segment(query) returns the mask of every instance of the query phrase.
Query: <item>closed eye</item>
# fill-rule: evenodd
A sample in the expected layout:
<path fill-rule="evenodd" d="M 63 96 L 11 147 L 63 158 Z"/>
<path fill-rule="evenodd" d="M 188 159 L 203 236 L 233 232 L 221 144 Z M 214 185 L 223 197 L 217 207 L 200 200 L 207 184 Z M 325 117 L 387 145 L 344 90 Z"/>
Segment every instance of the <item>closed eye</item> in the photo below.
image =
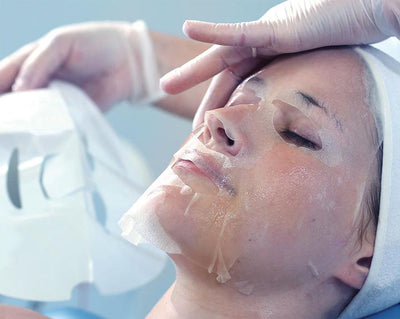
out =
<path fill-rule="evenodd" d="M 280 133 L 283 139 L 288 142 L 294 144 L 299 147 L 305 147 L 312 150 L 320 150 L 321 146 L 318 145 L 312 141 L 292 131 L 288 130 L 285 130 Z"/>

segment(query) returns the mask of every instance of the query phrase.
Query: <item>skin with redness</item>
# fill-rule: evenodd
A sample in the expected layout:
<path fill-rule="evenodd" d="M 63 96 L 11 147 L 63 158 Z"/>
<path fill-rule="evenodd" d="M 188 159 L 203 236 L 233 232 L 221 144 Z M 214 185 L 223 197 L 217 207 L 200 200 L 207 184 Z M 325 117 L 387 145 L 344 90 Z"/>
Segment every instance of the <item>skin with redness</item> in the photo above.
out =
<path fill-rule="evenodd" d="M 236 89 L 225 107 L 207 112 L 204 127 L 198 129 L 176 154 L 169 167 L 156 185 L 162 196 L 152 196 L 152 204 L 164 230 L 180 248 L 180 254 L 169 254 L 177 266 L 177 280 L 147 317 L 157 318 L 336 318 L 364 282 L 369 270 L 362 261 L 372 257 L 374 233 L 371 229 L 369 239 L 359 243 L 358 233 L 363 196 L 375 176 L 376 128 L 368 104 L 363 65 L 350 49 L 330 49 L 279 58 L 245 81 Z"/>

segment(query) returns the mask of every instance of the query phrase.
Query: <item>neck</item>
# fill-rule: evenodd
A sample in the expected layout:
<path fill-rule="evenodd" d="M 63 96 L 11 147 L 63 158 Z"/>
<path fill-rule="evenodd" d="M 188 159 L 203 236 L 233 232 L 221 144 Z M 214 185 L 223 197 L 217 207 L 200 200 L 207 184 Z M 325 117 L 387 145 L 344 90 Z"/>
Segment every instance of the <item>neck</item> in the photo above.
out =
<path fill-rule="evenodd" d="M 202 268 L 195 265 L 182 262 L 182 257 L 173 257 L 177 267 L 177 279 L 149 314 L 147 319 L 160 318 L 172 319 L 179 318 L 207 318 L 220 319 L 233 317 L 242 319 L 251 318 L 283 318 L 287 319 L 294 318 L 336 318 L 352 296 L 352 292 L 342 285 L 335 283 L 321 283 L 312 287 L 298 287 L 292 290 L 281 291 L 277 292 L 271 291 L 246 295 L 239 292 L 228 284 L 217 283 L 215 274 L 210 274 Z M 343 292 L 347 297 L 337 297 L 338 295 L 343 296 Z"/>

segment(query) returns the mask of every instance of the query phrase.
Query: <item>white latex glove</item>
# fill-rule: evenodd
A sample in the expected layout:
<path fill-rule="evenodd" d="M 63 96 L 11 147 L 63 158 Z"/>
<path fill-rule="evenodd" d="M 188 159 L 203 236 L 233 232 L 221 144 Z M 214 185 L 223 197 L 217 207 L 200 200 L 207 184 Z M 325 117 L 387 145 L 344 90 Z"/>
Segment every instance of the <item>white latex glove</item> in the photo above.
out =
<path fill-rule="evenodd" d="M 184 31 L 190 38 L 205 42 L 219 44 L 214 46 L 199 56 L 164 76 L 161 81 L 161 87 L 168 93 L 176 94 L 218 74 L 213 80 L 198 110 L 193 123 L 194 128 L 203 121 L 204 114 L 207 110 L 223 106 L 238 83 L 256 67 L 259 62 L 259 57 L 267 58 L 282 53 L 296 52 L 325 46 L 372 43 L 381 41 L 393 35 L 400 38 L 400 0 L 296 0 L 284 2 L 272 8 L 260 19 L 256 21 L 230 24 L 218 24 L 196 21 L 187 21 L 184 25 Z"/>
<path fill-rule="evenodd" d="M 11 55 L 0 61 L 0 94 L 12 90 L 16 91 L 33 89 L 45 86 L 51 78 L 55 78 L 69 81 L 81 87 L 96 103 L 103 111 L 118 102 L 125 100 L 138 101 L 149 99 L 155 99 L 160 95 L 159 84 L 159 76 L 150 38 L 145 25 L 141 20 L 132 24 L 127 22 L 108 22 L 76 24 L 55 29 L 40 39 L 23 47 Z"/>

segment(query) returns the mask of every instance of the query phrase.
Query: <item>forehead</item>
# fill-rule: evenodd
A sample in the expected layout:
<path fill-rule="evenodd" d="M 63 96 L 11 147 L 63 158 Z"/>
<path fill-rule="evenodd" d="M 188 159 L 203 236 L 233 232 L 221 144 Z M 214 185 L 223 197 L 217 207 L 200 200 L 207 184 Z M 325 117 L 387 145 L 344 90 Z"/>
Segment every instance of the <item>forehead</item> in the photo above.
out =
<path fill-rule="evenodd" d="M 365 73 L 363 64 L 357 54 L 349 49 L 326 49 L 282 57 L 275 60 L 260 71 L 257 76 L 263 78 L 268 84 L 273 85 L 277 89 L 281 87 L 289 89 L 293 87 L 300 89 L 307 89 L 310 94 L 314 93 L 319 99 L 328 100 L 333 104 L 339 107 L 350 98 L 357 101 L 365 106 L 366 89 Z"/>

